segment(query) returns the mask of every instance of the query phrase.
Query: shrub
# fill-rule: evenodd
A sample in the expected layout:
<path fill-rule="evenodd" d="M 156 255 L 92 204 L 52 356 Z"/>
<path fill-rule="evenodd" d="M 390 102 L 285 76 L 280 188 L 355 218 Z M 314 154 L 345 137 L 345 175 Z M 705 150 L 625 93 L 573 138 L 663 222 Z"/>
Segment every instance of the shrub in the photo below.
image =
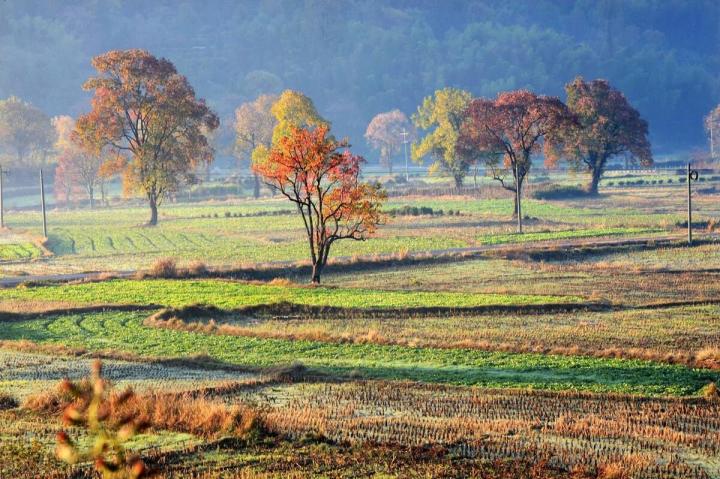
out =
<path fill-rule="evenodd" d="M 187 269 L 188 273 L 194 276 L 203 276 L 207 274 L 209 270 L 206 264 L 200 261 L 193 261 L 188 265 Z"/>
<path fill-rule="evenodd" d="M 12 396 L 8 394 L 4 393 L 0 393 L 0 411 L 4 410 L 17 408 L 19 405 L 18 401 Z"/>
<path fill-rule="evenodd" d="M 166 258 L 162 259 L 158 259 L 152 266 L 149 272 L 150 276 L 157 278 L 173 278 L 177 277 L 177 268 L 176 264 L 174 260 L 170 258 Z"/>
<path fill-rule="evenodd" d="M 554 185 L 548 188 L 539 189 L 533 192 L 531 196 L 535 199 L 546 200 L 556 200 L 579 197 L 586 196 L 587 192 L 586 190 L 577 186 L 568 186 Z"/>
<path fill-rule="evenodd" d="M 230 211 L 226 211 L 225 213 L 225 217 L 228 218 L 232 217 L 232 213 Z"/>

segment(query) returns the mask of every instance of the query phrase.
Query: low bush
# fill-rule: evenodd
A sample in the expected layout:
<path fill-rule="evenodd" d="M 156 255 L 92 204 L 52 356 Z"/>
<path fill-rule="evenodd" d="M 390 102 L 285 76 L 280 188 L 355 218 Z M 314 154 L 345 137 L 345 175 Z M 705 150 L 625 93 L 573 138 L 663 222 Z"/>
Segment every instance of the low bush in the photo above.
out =
<path fill-rule="evenodd" d="M 587 196 L 588 192 L 583 188 L 576 186 L 567 186 L 555 185 L 548 188 L 538 189 L 531 194 L 532 198 L 540 200 L 557 200 Z"/>
<path fill-rule="evenodd" d="M 0 411 L 5 410 L 17 408 L 19 405 L 18 401 L 12 396 L 8 394 L 0 392 Z"/>
<path fill-rule="evenodd" d="M 419 207 L 406 205 L 399 208 L 394 208 L 387 211 L 387 214 L 393 217 L 398 216 L 443 216 L 444 212 L 442 209 L 434 210 L 430 207 Z M 458 216 L 461 215 L 460 211 L 449 210 L 448 215 L 452 216 L 453 214 Z"/>
<path fill-rule="evenodd" d="M 177 277 L 178 273 L 177 267 L 175 261 L 170 258 L 162 258 L 164 259 L 159 259 L 150 267 L 149 275 L 155 278 L 162 278 L 166 279 L 173 278 Z"/>

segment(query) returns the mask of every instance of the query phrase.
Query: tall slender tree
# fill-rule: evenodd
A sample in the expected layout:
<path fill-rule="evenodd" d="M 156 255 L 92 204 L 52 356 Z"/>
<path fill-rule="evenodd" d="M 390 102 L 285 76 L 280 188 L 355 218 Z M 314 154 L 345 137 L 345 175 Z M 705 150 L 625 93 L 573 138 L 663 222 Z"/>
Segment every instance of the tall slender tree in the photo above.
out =
<path fill-rule="evenodd" d="M 195 93 L 185 77 L 179 74 L 172 63 L 165 59 L 159 59 L 144 50 L 116 50 L 95 57 L 92 62 L 99 75 L 87 80 L 83 88 L 94 91 L 91 112 L 78 118 L 76 130 L 87 141 L 109 147 L 119 152 L 126 152 L 130 155 L 122 168 L 126 193 L 141 191 L 147 199 L 151 212 L 148 225 L 157 225 L 158 207 L 162 200 L 177 189 L 181 182 L 190 178 L 199 165 L 212 160 L 213 152 L 205 133 L 219 127 L 219 119 Z"/>
<path fill-rule="evenodd" d="M 720 104 L 709 113 L 704 119 L 704 124 L 708 137 L 710 149 L 710 154 L 711 160 L 715 160 L 720 153 Z"/>

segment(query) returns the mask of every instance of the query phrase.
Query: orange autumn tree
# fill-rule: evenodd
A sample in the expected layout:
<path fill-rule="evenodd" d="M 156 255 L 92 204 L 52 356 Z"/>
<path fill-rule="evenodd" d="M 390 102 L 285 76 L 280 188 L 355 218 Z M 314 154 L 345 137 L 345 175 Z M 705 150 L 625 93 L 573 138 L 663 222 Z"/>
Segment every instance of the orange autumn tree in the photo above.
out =
<path fill-rule="evenodd" d="M 192 179 L 192 172 L 211 160 L 213 152 L 206 134 L 219 127 L 219 119 L 195 93 L 185 76 L 179 74 L 170 60 L 155 57 L 145 50 L 110 51 L 93 59 L 92 63 L 99 75 L 91 78 L 83 85 L 86 90 L 93 90 L 92 110 L 78 119 L 75 130 L 86 142 L 107 147 L 121 154 L 117 157 L 125 160 L 122 171 L 126 193 L 139 191 L 147 198 L 151 213 L 148 225 L 157 225 L 158 207 L 162 200 L 177 189 L 181 183 Z"/>
<path fill-rule="evenodd" d="M 365 160 L 349 151 L 347 141 L 338 141 L 328 136 L 328 126 L 319 126 L 313 130 L 291 127 L 289 135 L 282 137 L 265 158 L 254 158 L 253 170 L 263 177 L 267 185 L 275 189 L 296 205 L 302 217 L 309 245 L 312 264 L 311 283 L 319 284 L 322 271 L 326 265 L 332 245 L 337 241 L 345 239 L 364 240 L 373 233 L 384 218 L 380 210 L 386 196 L 380 185 L 359 181 L 360 169 Z"/>
<path fill-rule="evenodd" d="M 551 149 L 558 134 L 574 124 L 573 116 L 568 109 L 558 98 L 539 95 L 525 90 L 500 93 L 495 100 L 481 98 L 472 100 L 467 108 L 461 128 L 457 149 L 460 155 L 483 158 L 494 179 L 500 182 L 502 187 L 515 193 L 513 216 L 519 219 L 518 227 L 521 231 L 521 200 L 523 184 L 531 168 L 533 155 Z M 511 181 L 506 181 L 506 175 L 510 175 Z"/>

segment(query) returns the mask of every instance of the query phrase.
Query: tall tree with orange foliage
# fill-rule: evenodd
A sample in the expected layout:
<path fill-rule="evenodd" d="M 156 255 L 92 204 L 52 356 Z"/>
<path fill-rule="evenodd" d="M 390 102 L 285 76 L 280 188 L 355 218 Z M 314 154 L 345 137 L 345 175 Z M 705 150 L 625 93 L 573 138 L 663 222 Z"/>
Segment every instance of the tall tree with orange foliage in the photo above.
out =
<path fill-rule="evenodd" d="M 323 124 L 312 130 L 293 127 L 277 142 L 266 156 L 253 159 L 253 169 L 264 178 L 267 184 L 278 191 L 296 205 L 302 217 L 308 241 L 312 263 L 311 283 L 319 284 L 322 271 L 327 263 L 331 247 L 337 241 L 345 239 L 364 240 L 374 232 L 383 219 L 380 209 L 387 195 L 379 185 L 361 182 L 359 178 L 361 166 L 365 160 L 349 151 L 347 141 L 338 141 L 328 136 L 329 128 Z"/>
<path fill-rule="evenodd" d="M 165 59 L 158 59 L 145 50 L 110 51 L 93 59 L 92 63 L 100 75 L 90 78 L 84 85 L 85 90 L 94 90 L 91 112 L 78 118 L 76 129 L 79 135 L 90 143 L 109 147 L 117 152 L 128 153 L 122 169 L 126 194 L 141 192 L 146 196 L 151 212 L 148 225 L 157 225 L 158 207 L 162 200 L 177 189 L 183 180 L 191 179 L 193 171 L 203 164 L 212 161 L 213 151 L 205 134 L 219 127 L 219 118 L 195 93 L 185 77 L 179 74 L 172 63 Z"/>
<path fill-rule="evenodd" d="M 587 82 L 581 76 L 565 86 L 568 107 L 577 118 L 577 127 L 565 130 L 559 139 L 564 143 L 562 150 L 548 156 L 550 165 L 563 156 L 577 165 L 583 165 L 592 175 L 587 191 L 593 195 L 597 194 L 600 180 L 609 159 L 619 155 L 627 155 L 644 166 L 650 166 L 653 162 L 650 143 L 648 139 L 648 124 L 620 91 L 612 87 L 608 81 L 600 79 Z"/>
<path fill-rule="evenodd" d="M 532 155 L 548 149 L 553 145 L 556 137 L 563 131 L 573 125 L 573 116 L 565 105 L 558 99 L 554 97 L 541 96 L 525 90 L 500 93 L 495 100 L 481 98 L 472 100 L 466 111 L 458 143 L 459 153 L 467 157 L 473 153 L 484 158 L 494 178 L 506 189 L 515 193 L 513 216 L 519 219 L 518 227 L 521 233 L 521 201 L 523 184 L 530 170 L 532 163 Z M 511 175 L 513 182 L 506 181 L 506 175 Z"/>

